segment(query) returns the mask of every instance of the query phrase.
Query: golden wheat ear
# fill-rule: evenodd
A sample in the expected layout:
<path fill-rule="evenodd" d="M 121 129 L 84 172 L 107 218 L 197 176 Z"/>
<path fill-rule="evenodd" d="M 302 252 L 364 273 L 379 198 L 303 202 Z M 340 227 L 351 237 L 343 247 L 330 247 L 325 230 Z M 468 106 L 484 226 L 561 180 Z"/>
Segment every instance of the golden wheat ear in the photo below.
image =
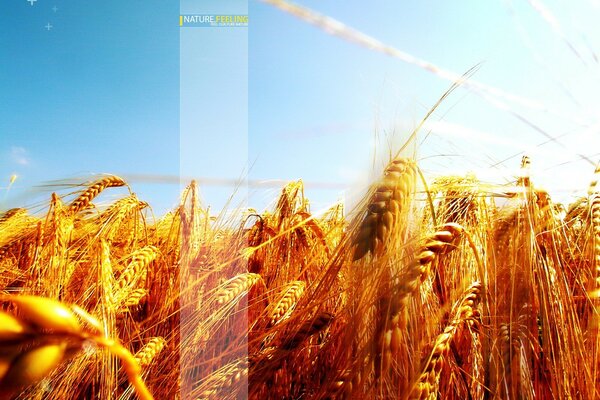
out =
<path fill-rule="evenodd" d="M 18 316 L 5 313 L 0 313 L 0 319 L 3 323 L 0 328 L 0 335 L 2 346 L 0 357 L 0 394 L 9 397 L 23 389 L 40 381 L 47 376 L 66 359 L 82 346 L 83 340 L 79 337 L 81 330 L 76 316 L 68 307 L 57 301 L 34 296 L 2 296 L 3 301 L 9 301 L 17 306 L 19 312 Z"/>
<path fill-rule="evenodd" d="M 100 335 L 101 327 L 97 320 L 79 307 L 75 306 L 70 307 L 56 300 L 31 295 L 0 296 L 0 301 L 13 303 L 19 312 L 15 315 L 0 311 L 0 398 L 10 398 L 22 390 L 37 383 L 48 376 L 62 363 L 78 352 L 85 342 L 91 342 L 107 349 L 121 360 L 130 381 L 141 400 L 154 400 L 140 376 L 141 368 L 136 358 L 117 341 Z M 159 350 L 160 341 L 149 346 L 156 354 Z M 147 355 L 139 359 L 146 361 L 151 357 Z M 82 326 L 80 319 L 86 323 Z"/>
<path fill-rule="evenodd" d="M 448 356 L 450 352 L 450 347 L 461 325 L 472 325 L 477 323 L 480 317 L 477 308 L 481 298 L 481 292 L 482 288 L 480 282 L 474 282 L 465 292 L 463 296 L 455 306 L 453 312 L 453 318 L 447 327 L 445 327 L 443 332 L 437 336 L 433 344 L 431 353 L 427 354 L 422 363 L 424 367 L 412 389 L 409 396 L 410 400 L 430 399 L 434 399 L 438 398 L 438 389 L 440 377 L 443 366 L 449 362 L 443 358 Z"/>
<path fill-rule="evenodd" d="M 384 253 L 390 238 L 395 236 L 401 222 L 400 215 L 407 210 L 410 203 L 415 181 L 416 171 L 416 166 L 413 160 L 402 158 L 391 161 L 384 171 L 383 176 L 379 182 L 375 184 L 374 190 L 368 201 L 367 209 L 353 240 L 354 248 L 353 260 L 358 260 L 369 253 L 373 255 L 380 255 Z"/>
<path fill-rule="evenodd" d="M 104 189 L 111 187 L 116 187 L 125 186 L 126 182 L 121 178 L 117 176 L 107 176 L 107 177 L 100 179 L 96 181 L 91 185 L 72 202 L 69 206 L 70 211 L 74 214 L 86 208 L 94 198 L 100 194 Z"/>

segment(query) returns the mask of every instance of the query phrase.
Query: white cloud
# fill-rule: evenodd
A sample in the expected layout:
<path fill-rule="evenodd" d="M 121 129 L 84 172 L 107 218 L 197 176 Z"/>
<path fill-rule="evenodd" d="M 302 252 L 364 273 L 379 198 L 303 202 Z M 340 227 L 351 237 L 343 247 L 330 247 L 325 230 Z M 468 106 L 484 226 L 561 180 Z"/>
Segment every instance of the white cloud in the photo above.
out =
<path fill-rule="evenodd" d="M 29 159 L 27 150 L 25 148 L 17 146 L 13 146 L 10 151 L 10 155 L 12 160 L 17 164 L 24 166 L 29 165 L 30 161 Z"/>

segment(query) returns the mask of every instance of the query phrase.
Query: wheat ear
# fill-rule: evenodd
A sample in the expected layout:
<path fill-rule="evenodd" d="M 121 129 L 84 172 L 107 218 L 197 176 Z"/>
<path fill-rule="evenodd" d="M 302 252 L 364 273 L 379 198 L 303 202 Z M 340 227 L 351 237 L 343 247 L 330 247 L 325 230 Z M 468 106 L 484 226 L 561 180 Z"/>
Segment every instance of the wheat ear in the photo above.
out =
<path fill-rule="evenodd" d="M 91 185 L 72 202 L 69 206 L 69 208 L 72 213 L 76 213 L 82 210 L 88 206 L 93 199 L 97 196 L 105 189 L 109 187 L 118 187 L 126 185 L 126 182 L 118 176 L 108 176 L 96 181 Z"/>

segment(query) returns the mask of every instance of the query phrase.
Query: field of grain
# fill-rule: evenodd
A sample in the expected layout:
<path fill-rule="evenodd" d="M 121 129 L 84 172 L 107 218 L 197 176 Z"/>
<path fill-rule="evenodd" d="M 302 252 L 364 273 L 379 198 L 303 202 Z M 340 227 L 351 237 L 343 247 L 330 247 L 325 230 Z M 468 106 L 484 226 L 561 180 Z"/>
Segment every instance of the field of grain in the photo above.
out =
<path fill-rule="evenodd" d="M 183 191 L 180 206 L 155 221 L 145 210 L 149 205 L 132 194 L 103 207 L 95 206 L 96 196 L 127 183 L 117 176 L 105 176 L 65 200 L 53 193 L 46 213 L 33 215 L 21 208 L 7 210 L 0 218 L 0 285 L 2 305 L 0 333 L 0 397 L 24 399 L 179 399 L 323 399 L 327 398 L 384 399 L 592 399 L 598 397 L 599 360 L 598 299 L 600 260 L 600 202 L 595 180 L 590 184 L 589 195 L 568 206 L 556 203 L 529 178 L 529 157 L 523 157 L 520 174 L 511 185 L 482 184 L 475 176 L 447 176 L 426 182 L 413 158 L 394 157 L 354 211 L 346 212 L 341 204 L 320 215 L 312 214 L 300 180 L 284 186 L 274 208 L 259 215 L 252 210 L 231 220 L 215 218 L 199 204 L 194 181 Z"/>
<path fill-rule="evenodd" d="M 477 65 L 462 76 L 407 54 L 336 20 L 282 0 L 261 1 L 361 49 L 381 53 L 428 72 L 452 86 L 403 140 L 402 148 L 389 150 L 382 173 L 374 180 L 354 207 L 340 202 L 323 211 L 312 208 L 302 180 L 287 182 L 265 212 L 250 208 L 213 210 L 201 201 L 199 185 L 193 180 L 183 191 L 178 205 L 163 215 L 155 215 L 150 204 L 136 195 L 136 184 L 114 175 L 98 175 L 69 194 L 50 186 L 42 206 L 0 209 L 0 400 L 154 399 L 261 400 L 342 399 L 458 400 L 535 399 L 600 399 L 600 166 L 594 171 L 591 160 L 561 142 L 520 111 L 520 106 L 552 114 L 546 108 L 473 80 Z M 566 203 L 556 202 L 531 173 L 536 157 L 490 159 L 489 165 L 511 164 L 517 173 L 492 182 L 475 174 L 446 175 L 425 166 L 428 157 L 419 156 L 428 120 L 445 117 L 433 113 L 461 85 L 478 99 L 541 134 L 545 142 L 554 142 L 573 162 L 588 161 L 590 182 L 579 190 L 587 194 Z M 539 2 L 531 1 L 541 15 L 552 22 Z M 437 158 L 443 169 L 451 157 Z M 127 195 L 109 197 L 116 189 Z M 438 154 L 447 157 L 442 141 Z"/>

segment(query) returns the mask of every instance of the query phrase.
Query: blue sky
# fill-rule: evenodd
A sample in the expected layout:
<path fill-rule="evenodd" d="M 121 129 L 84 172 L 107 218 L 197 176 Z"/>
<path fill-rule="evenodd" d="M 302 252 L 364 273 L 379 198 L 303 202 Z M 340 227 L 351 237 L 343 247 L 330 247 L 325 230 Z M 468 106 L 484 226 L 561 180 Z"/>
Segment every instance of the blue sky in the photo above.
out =
<path fill-rule="evenodd" d="M 248 28 L 243 27 L 227 28 L 185 28 L 181 29 L 180 75 L 181 79 L 180 106 L 181 133 L 180 138 L 180 171 L 182 184 L 186 184 L 191 176 L 198 180 L 204 204 L 210 206 L 215 213 L 222 209 L 235 191 L 237 195 L 227 209 L 245 207 L 247 198 L 248 144 L 250 137 L 248 126 L 248 106 L 249 102 L 248 81 Z M 248 15 L 248 2 L 215 0 L 204 1 L 189 0 L 181 2 L 181 14 L 223 14 Z"/>
<path fill-rule="evenodd" d="M 0 191 L 0 208 L 34 202 L 33 186 L 59 180 L 74 183 L 89 179 L 92 173 L 113 173 L 128 177 L 134 191 L 152 204 L 159 215 L 177 202 L 180 184 L 193 177 L 200 180 L 204 203 L 219 211 L 236 188 L 230 183 L 242 179 L 242 186 L 232 205 L 262 208 L 275 199 L 282 181 L 303 178 L 315 212 L 340 198 L 361 191 L 387 160 L 389 141 L 395 149 L 451 83 L 418 67 L 343 40 L 259 1 L 147 1 L 142 8 L 135 2 L 75 2 L 39 0 L 32 6 L 25 0 L 0 3 L 0 103 L 0 188 L 15 172 L 19 177 L 10 191 Z M 592 0 L 575 4 L 553 1 L 444 1 L 404 2 L 313 0 L 298 3 L 336 19 L 391 46 L 458 74 L 481 62 L 473 79 L 525 100 L 527 107 L 497 95 L 484 97 L 464 89 L 457 90 L 438 110 L 423 133 L 431 132 L 420 146 L 417 155 L 425 172 L 431 177 L 450 172 L 474 172 L 482 179 L 503 184 L 513 178 L 523 151 L 532 157 L 534 180 L 566 199 L 579 187 L 585 189 L 594 168 L 579 156 L 599 159 L 598 113 L 599 74 L 595 51 L 600 47 L 599 4 Z M 179 13 L 249 14 L 249 28 L 179 28 L 176 23 Z M 47 199 L 54 188 L 43 188 L 41 198 Z M 545 144 L 547 136 L 561 137 L 559 141 Z"/>
<path fill-rule="evenodd" d="M 559 199 L 567 199 L 577 187 L 585 189 L 593 170 L 589 162 L 580 160 L 578 154 L 588 155 L 594 162 L 599 156 L 598 126 L 598 62 L 594 59 L 600 33 L 594 20 L 600 15 L 597 3 L 579 1 L 577 5 L 553 2 L 464 1 L 458 2 L 429 1 L 412 3 L 372 1 L 367 8 L 353 1 L 343 7 L 336 1 L 302 1 L 303 5 L 340 21 L 404 52 L 459 74 L 481 62 L 480 68 L 473 79 L 530 101 L 535 107 L 524 107 L 492 96 L 491 101 L 463 89 L 457 90 L 430 120 L 431 133 L 419 148 L 417 155 L 425 172 L 432 178 L 441 174 L 473 172 L 486 181 L 504 183 L 513 179 L 524 151 L 531 156 L 535 181 L 553 191 Z M 259 155 L 253 173 L 266 179 L 275 164 L 280 173 L 316 181 L 342 182 L 347 186 L 346 194 L 360 191 L 388 159 L 382 155 L 387 149 L 388 137 L 395 136 L 395 149 L 451 83 L 417 67 L 330 35 L 293 17 L 259 3 L 252 3 L 250 38 L 250 154 Z M 336 198 L 330 193 L 315 193 L 317 205 L 323 207 Z M 561 144 L 552 143 L 539 145 L 548 140 L 544 134 L 555 137 L 566 134 Z M 376 147 L 376 167 L 372 169 L 372 159 Z"/>
<path fill-rule="evenodd" d="M 159 175 L 177 175 L 179 171 L 179 30 L 175 22 L 180 7 L 172 2 L 156 1 L 144 2 L 148 7 L 139 7 L 139 3 L 115 1 L 79 1 L 75 2 L 39 0 L 31 6 L 26 0 L 0 2 L 0 87 L 0 168 L 3 186 L 8 183 L 9 176 L 15 172 L 19 177 L 8 195 L 0 193 L 0 199 L 8 206 L 31 204 L 50 197 L 49 191 L 63 189 L 58 187 L 32 192 L 34 186 L 57 180 L 79 183 L 87 180 L 95 173 Z M 141 198 L 158 199 L 163 203 L 177 201 L 178 186 L 132 181 L 133 189 Z M 43 27 L 49 22 L 53 26 L 49 31 Z"/>

